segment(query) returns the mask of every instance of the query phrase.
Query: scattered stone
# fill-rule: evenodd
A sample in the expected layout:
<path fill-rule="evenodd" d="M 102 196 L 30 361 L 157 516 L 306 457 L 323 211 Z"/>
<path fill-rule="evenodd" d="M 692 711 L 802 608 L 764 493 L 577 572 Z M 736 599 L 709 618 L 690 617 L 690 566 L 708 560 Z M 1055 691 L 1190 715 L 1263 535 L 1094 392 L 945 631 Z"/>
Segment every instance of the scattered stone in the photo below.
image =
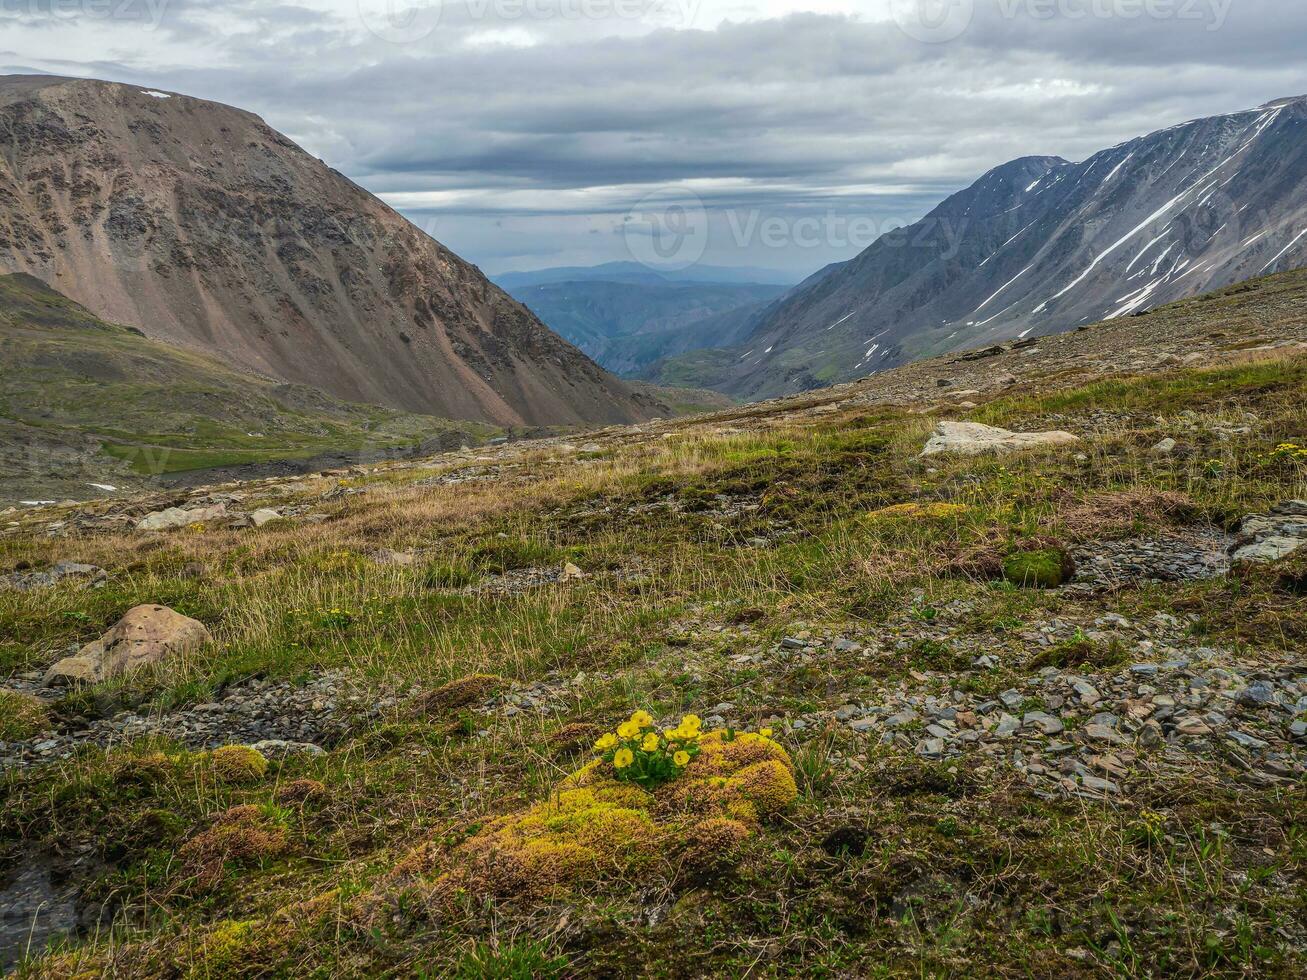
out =
<path fill-rule="evenodd" d="M 219 503 L 212 506 L 188 509 L 173 507 L 151 513 L 137 522 L 136 529 L 142 531 L 160 531 L 176 529 L 198 523 L 203 523 L 225 517 L 227 513 L 225 503 Z"/>
<path fill-rule="evenodd" d="M 1259 563 L 1275 562 L 1295 552 L 1307 543 L 1307 501 L 1285 501 L 1275 507 L 1266 515 L 1249 515 L 1243 519 L 1231 551 L 1231 559 L 1236 562 Z"/>
<path fill-rule="evenodd" d="M 1160 441 L 1152 447 L 1152 453 L 1159 455 L 1169 455 L 1174 452 L 1177 446 L 1177 440 L 1167 437 Z"/>
<path fill-rule="evenodd" d="M 211 639 L 209 631 L 202 623 L 184 616 L 165 606 L 141 605 L 130 610 L 104 635 L 83 647 L 76 655 L 59 661 L 45 675 L 45 685 L 77 682 L 97 683 L 142 667 L 161 663 L 175 656 L 196 650 Z"/>
<path fill-rule="evenodd" d="M 277 510 L 269 508 L 263 508 L 253 511 L 249 516 L 251 523 L 256 527 L 261 527 L 268 523 L 281 519 L 283 515 Z"/>
<path fill-rule="evenodd" d="M 992 452 L 1009 452 L 1046 446 L 1061 446 L 1076 443 L 1080 439 L 1071 433 L 1060 431 L 1021 433 L 973 422 L 940 422 L 921 455 L 926 457 L 944 453 L 954 453 L 970 455 Z"/>

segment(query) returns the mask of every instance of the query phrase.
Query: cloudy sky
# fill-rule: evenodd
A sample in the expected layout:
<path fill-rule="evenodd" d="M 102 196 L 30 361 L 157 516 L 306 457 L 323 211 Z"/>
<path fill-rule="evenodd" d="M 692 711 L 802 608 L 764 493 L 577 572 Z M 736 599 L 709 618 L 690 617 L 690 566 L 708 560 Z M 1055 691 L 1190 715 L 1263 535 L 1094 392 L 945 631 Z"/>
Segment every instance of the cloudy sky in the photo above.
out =
<path fill-rule="evenodd" d="M 632 259 L 660 262 L 668 230 L 702 262 L 782 269 L 796 278 L 860 251 L 884 229 L 917 219 L 941 198 L 1013 156 L 1044 153 L 1073 159 L 1164 126 L 1307 92 L 1307 4 L 1277 0 L 299 0 L 0 0 L 0 70 L 101 77 L 214 99 L 251 109 L 489 272 Z"/>

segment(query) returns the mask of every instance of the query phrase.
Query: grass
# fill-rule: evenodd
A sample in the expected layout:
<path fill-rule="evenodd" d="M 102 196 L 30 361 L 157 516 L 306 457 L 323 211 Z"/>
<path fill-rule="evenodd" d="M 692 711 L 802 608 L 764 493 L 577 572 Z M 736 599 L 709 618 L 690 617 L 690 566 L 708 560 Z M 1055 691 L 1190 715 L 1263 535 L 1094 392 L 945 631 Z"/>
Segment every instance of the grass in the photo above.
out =
<path fill-rule="evenodd" d="M 917 459 L 933 419 L 899 409 L 854 407 L 791 417 L 757 407 L 604 443 L 604 451 L 576 463 L 547 447 L 513 447 L 498 481 L 423 482 L 480 463 L 446 462 L 359 477 L 367 493 L 323 502 L 313 480 L 297 492 L 327 519 L 310 527 L 288 520 L 253 532 L 183 531 L 162 538 L 95 530 L 51 538 L 34 517 L 0 538 L 0 570 L 75 558 L 110 570 L 104 588 L 0 592 L 0 676 L 45 666 L 64 647 L 94 638 L 137 602 L 162 602 L 207 623 L 216 643 L 182 662 L 90 690 L 55 708 L 56 720 L 199 703 L 246 677 L 298 680 L 338 668 L 385 706 L 324 757 L 275 760 L 248 780 L 218 780 L 212 758 L 152 739 L 0 776 L 0 867 L 30 852 L 88 846 L 99 866 L 83 883 L 83 902 L 108 902 L 110 927 L 19 971 L 21 977 L 114 969 L 121 975 L 714 976 L 1292 976 L 1302 956 L 1307 797 L 1300 786 L 1256 786 L 1230 767 L 1139 767 L 1121 804 L 1035 797 L 1016 776 L 976 754 L 936 764 L 838 727 L 779 736 L 794 758 L 799 801 L 746 842 L 736 867 L 702 878 L 656 864 L 639 876 L 524 904 L 503 898 L 455 905 L 436 923 L 400 903 L 383 922 L 364 913 L 365 900 L 416 845 L 445 856 L 491 821 L 537 803 L 588 754 L 558 734 L 570 725 L 606 729 L 638 705 L 661 717 L 731 702 L 750 723 L 871 698 L 891 686 L 945 697 L 954 685 L 995 694 L 1046 669 L 1117 671 L 1140 654 L 1085 636 L 1033 650 L 1028 633 L 1056 617 L 1088 622 L 1107 610 L 1140 620 L 1165 611 L 1189 624 L 1198 642 L 1283 657 L 1307 640 L 1307 607 L 1292 566 L 1213 581 L 1130 589 L 1104 601 L 1002 582 L 1002 558 L 1082 541 L 1218 524 L 1307 492 L 1307 470 L 1271 450 L 1307 427 L 1302 361 L 1282 360 L 1015 396 L 978 409 L 984 420 L 1029 429 L 1053 413 L 1086 437 L 1078 450 L 993 459 Z M 474 674 L 521 684 L 569 679 L 556 713 L 486 716 L 471 702 L 449 710 L 415 710 L 415 699 Z M 588 573 L 581 581 L 507 592 L 481 587 L 502 574 L 572 561 Z M 223 825 L 231 857 L 201 890 L 185 866 L 204 834 Z M 860 649 L 769 657 L 783 636 L 859 637 Z M 1146 451 L 1188 410 L 1195 452 L 1158 459 Z M 372 561 L 378 548 L 422 552 L 411 567 Z M 1124 417 L 1107 425 L 1086 415 L 1107 399 Z M 1219 435 L 1232 416 L 1255 415 L 1250 432 Z M 972 670 L 980 653 L 997 653 L 1002 669 Z"/>

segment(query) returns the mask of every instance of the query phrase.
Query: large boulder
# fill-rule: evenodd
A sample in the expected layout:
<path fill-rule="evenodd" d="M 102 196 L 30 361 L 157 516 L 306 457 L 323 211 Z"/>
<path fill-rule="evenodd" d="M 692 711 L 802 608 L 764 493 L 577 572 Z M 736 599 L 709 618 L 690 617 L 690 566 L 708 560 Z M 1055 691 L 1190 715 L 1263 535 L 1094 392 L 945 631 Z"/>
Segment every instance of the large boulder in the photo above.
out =
<path fill-rule="evenodd" d="M 1032 433 L 1020 433 L 979 423 L 946 421 L 939 423 L 921 455 L 928 456 L 946 453 L 955 453 L 969 455 L 1009 452 L 1044 446 L 1059 446 L 1072 444 L 1080 441 L 1075 435 L 1062 431 L 1052 431 Z"/>
<path fill-rule="evenodd" d="M 197 523 L 202 523 L 226 516 L 226 503 L 219 503 L 208 507 L 185 509 L 173 507 L 160 511 L 152 512 L 137 522 L 136 529 L 142 531 L 159 531 L 175 529 Z"/>
<path fill-rule="evenodd" d="M 1249 515 L 1243 520 L 1231 551 L 1231 559 L 1236 562 L 1263 563 L 1278 561 L 1307 545 L 1307 501 L 1296 500 L 1284 502 L 1274 507 L 1265 515 Z"/>
<path fill-rule="evenodd" d="M 211 639 L 209 630 L 201 623 L 162 605 L 140 605 L 130 610 L 105 634 L 83 647 L 76 655 L 63 659 L 51 667 L 45 676 L 44 684 L 95 683 L 196 650 Z"/>

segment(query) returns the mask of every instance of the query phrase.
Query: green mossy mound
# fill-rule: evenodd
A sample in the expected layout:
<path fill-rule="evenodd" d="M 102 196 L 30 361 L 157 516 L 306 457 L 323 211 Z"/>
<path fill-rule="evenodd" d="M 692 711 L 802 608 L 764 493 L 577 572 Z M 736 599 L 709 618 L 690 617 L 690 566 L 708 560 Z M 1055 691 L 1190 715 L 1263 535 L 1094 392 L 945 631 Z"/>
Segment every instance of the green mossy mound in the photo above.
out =
<path fill-rule="evenodd" d="M 1071 579 L 1075 573 L 1074 563 L 1066 552 L 1054 547 L 1036 550 L 1019 552 L 1007 556 L 1002 562 L 1002 576 L 1008 582 L 1026 588 L 1050 589 L 1059 587 Z"/>
<path fill-rule="evenodd" d="M 517 813 L 497 818 L 451 850 L 432 840 L 409 853 L 363 903 L 364 918 L 376 923 L 392 920 L 396 909 L 421 910 L 436 921 L 463 900 L 542 901 L 563 897 L 578 887 L 617 880 L 630 882 L 662 862 L 679 864 L 696 874 L 733 864 L 743 843 L 764 820 L 781 812 L 798 797 L 791 759 L 781 746 L 756 734 L 712 732 L 700 741 L 700 752 L 679 777 L 650 791 L 617 779 L 612 766 L 597 759 L 561 781 L 548 798 Z"/>

